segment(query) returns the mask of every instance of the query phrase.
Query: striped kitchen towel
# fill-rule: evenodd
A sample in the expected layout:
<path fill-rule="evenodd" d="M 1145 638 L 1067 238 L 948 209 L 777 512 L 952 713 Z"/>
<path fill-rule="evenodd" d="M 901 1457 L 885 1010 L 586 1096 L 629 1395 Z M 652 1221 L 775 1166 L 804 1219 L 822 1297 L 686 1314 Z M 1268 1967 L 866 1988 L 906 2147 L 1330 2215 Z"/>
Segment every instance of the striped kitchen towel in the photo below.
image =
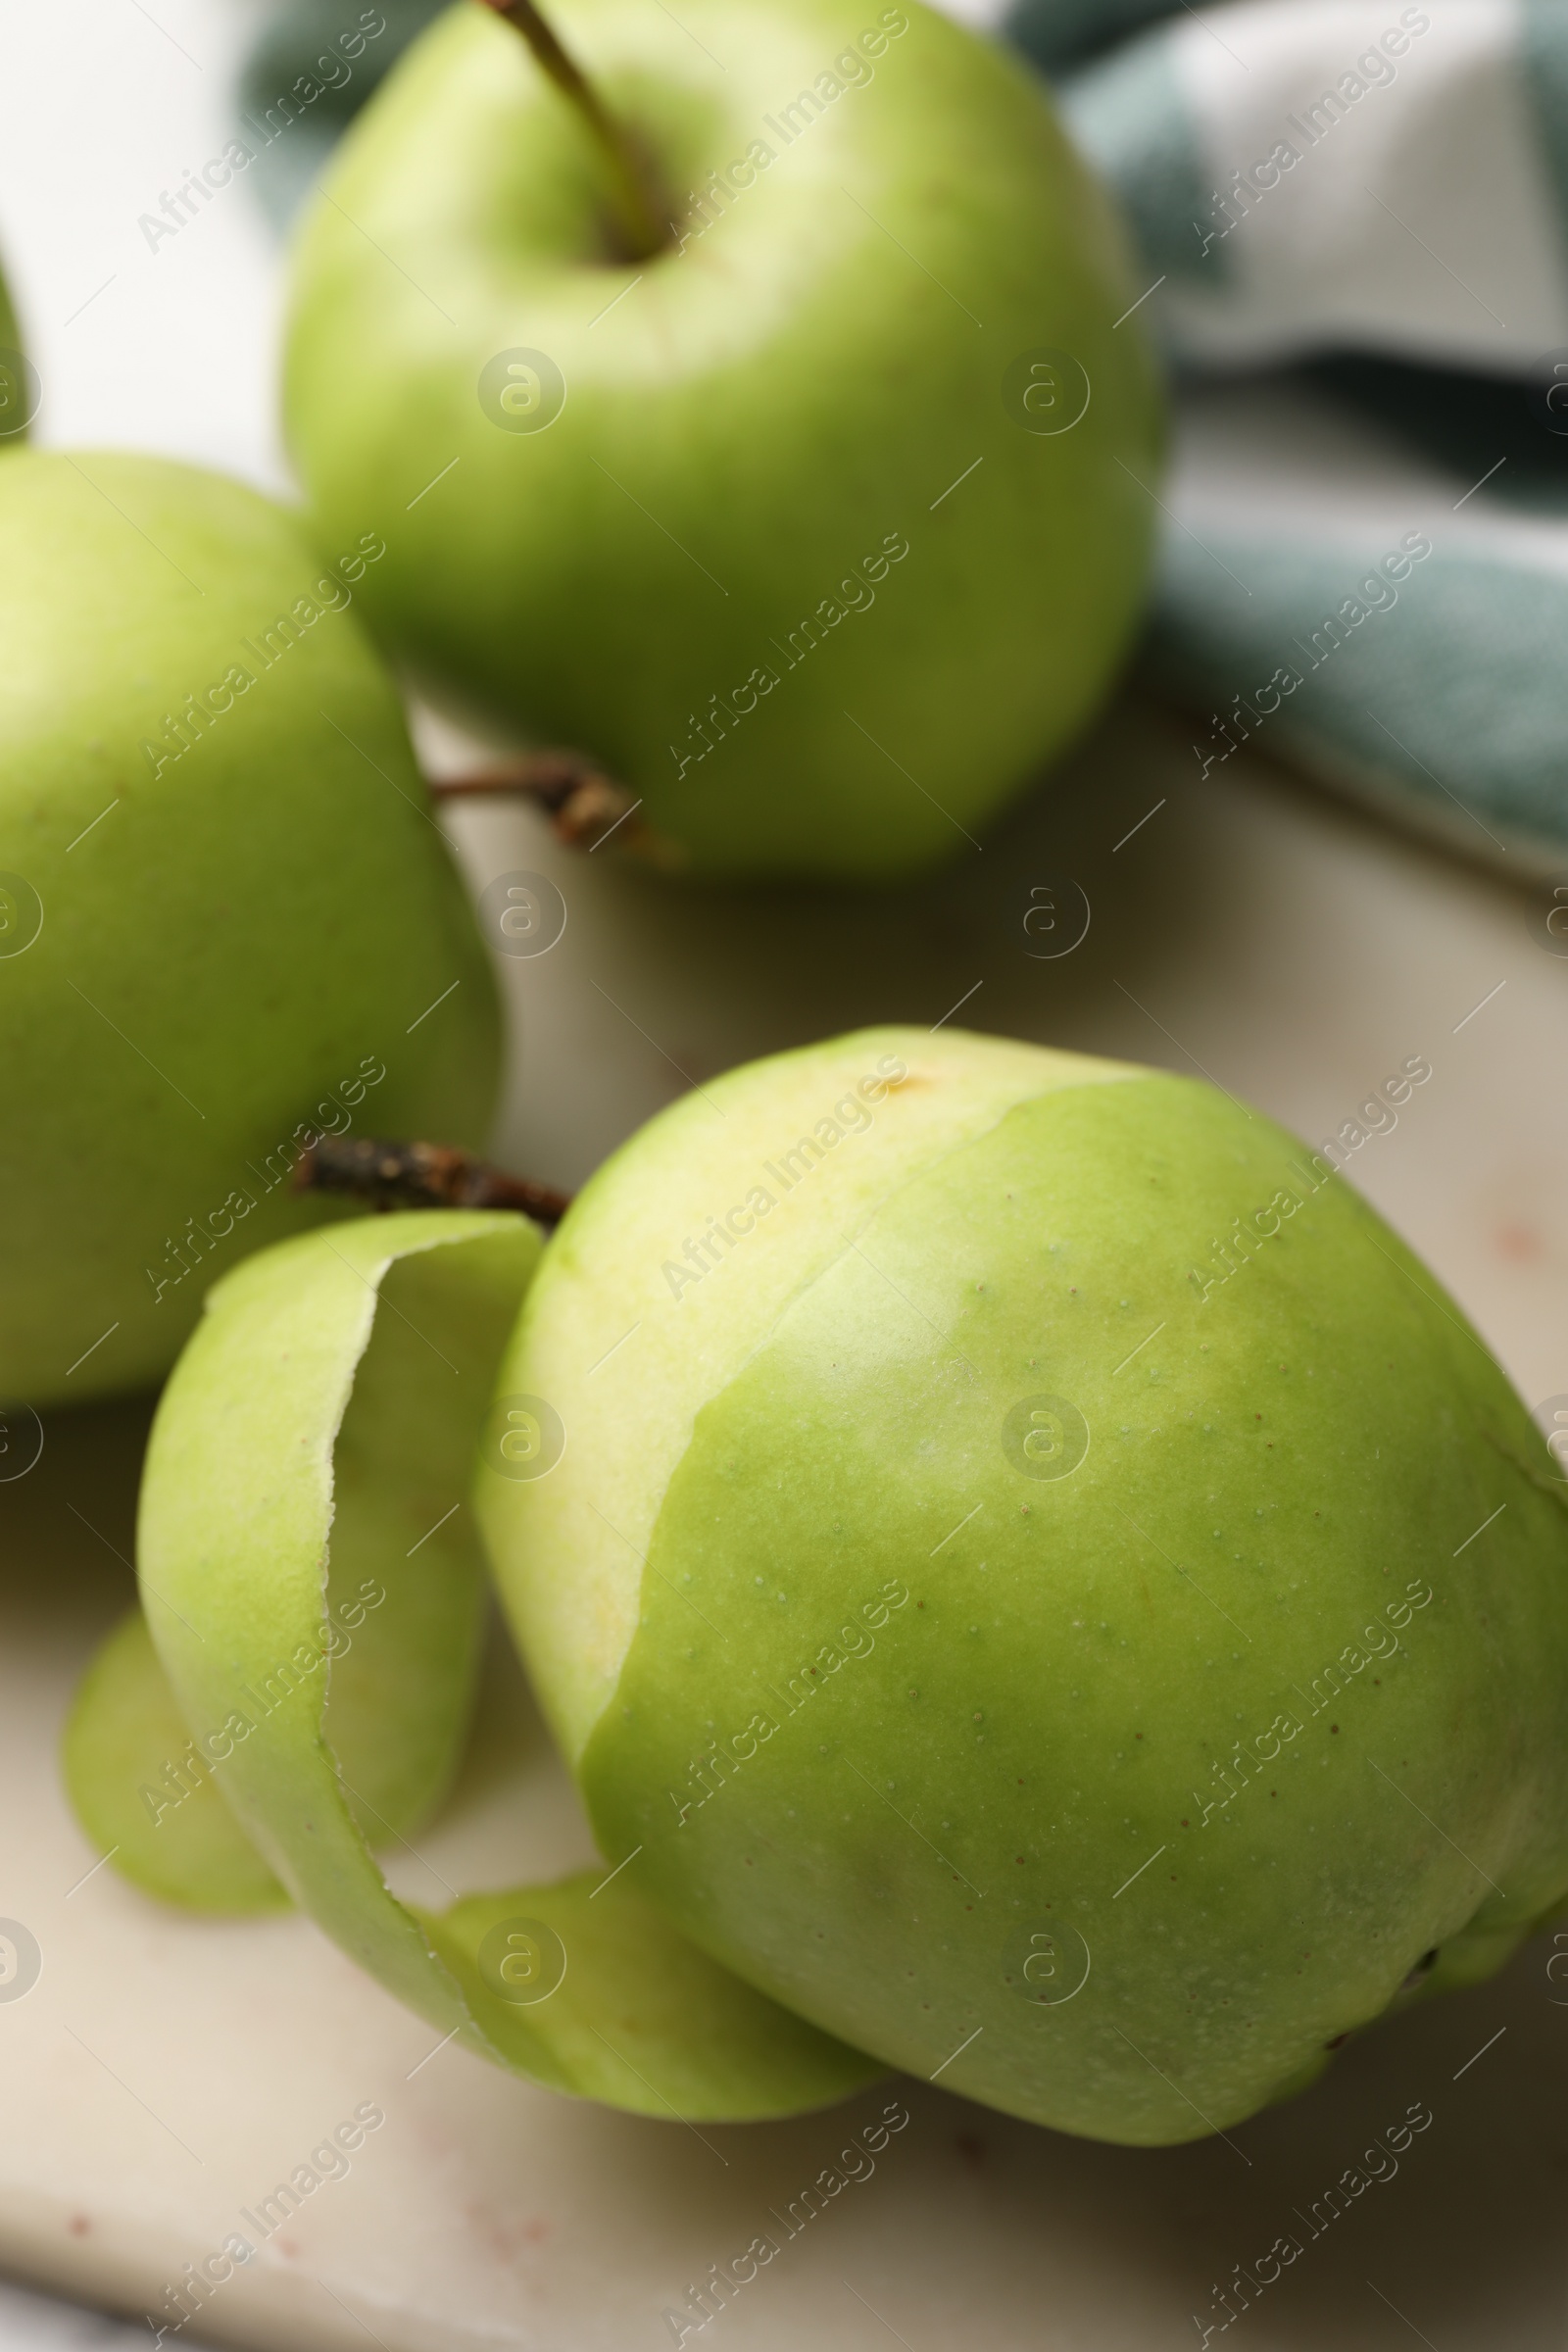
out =
<path fill-rule="evenodd" d="M 1194 773 L 1205 773 L 1245 742 L 1281 756 L 1399 819 L 1516 872 L 1568 868 L 1568 0 L 1237 0 L 1196 13 L 1178 0 L 1016 0 L 1004 26 L 1054 78 L 1074 135 L 1119 191 L 1144 262 L 1145 308 L 1169 351 L 1181 420 L 1149 660 L 1156 673 L 1192 710 Z"/>

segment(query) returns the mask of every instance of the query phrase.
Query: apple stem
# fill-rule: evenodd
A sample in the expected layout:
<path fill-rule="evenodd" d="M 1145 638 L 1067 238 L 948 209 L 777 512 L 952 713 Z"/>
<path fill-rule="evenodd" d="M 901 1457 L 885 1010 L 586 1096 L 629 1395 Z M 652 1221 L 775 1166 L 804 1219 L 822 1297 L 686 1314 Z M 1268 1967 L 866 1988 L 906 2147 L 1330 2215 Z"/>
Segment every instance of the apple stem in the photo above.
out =
<path fill-rule="evenodd" d="M 293 1180 L 296 1191 L 346 1194 L 371 1203 L 378 1211 L 458 1206 L 517 1209 L 547 1228 L 554 1228 L 570 1204 L 570 1196 L 525 1179 L 514 1177 L 459 1148 L 429 1143 L 323 1136 L 299 1155 Z"/>
<path fill-rule="evenodd" d="M 550 815 L 558 838 L 571 848 L 592 850 L 623 825 L 641 804 L 583 755 L 565 750 L 546 750 L 519 756 L 504 763 L 451 778 L 429 780 L 430 796 L 438 802 L 473 797 L 520 794 L 537 801 Z M 620 843 L 628 847 L 639 840 L 642 828 L 627 826 Z"/>
<path fill-rule="evenodd" d="M 651 200 L 639 152 L 622 124 L 603 104 L 599 95 L 531 0 L 482 0 L 523 36 L 540 70 L 578 111 L 607 163 L 630 261 L 645 261 L 668 242 L 667 230 Z"/>

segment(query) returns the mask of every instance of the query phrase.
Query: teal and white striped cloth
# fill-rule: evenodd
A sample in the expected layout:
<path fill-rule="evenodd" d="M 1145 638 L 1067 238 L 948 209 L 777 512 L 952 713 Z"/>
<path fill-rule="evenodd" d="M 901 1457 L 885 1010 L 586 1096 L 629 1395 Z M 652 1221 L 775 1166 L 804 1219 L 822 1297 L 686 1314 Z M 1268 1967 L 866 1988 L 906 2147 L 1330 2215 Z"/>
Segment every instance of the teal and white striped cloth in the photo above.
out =
<path fill-rule="evenodd" d="M 1179 428 L 1147 666 L 1193 715 L 1193 773 L 1205 774 L 1246 742 L 1517 874 L 1568 872 L 1568 0 L 940 0 L 950 13 L 1017 44 L 1053 82 L 1072 132 L 1120 196 L 1142 260 L 1142 314 L 1167 348 L 1178 392 Z M 246 89 L 254 106 L 290 53 L 342 12 L 332 0 L 297 0 L 274 24 Z M 433 8 L 429 0 L 382 0 L 388 27 L 372 62 L 377 73 Z M 373 75 L 341 94 L 346 114 Z M 301 142 L 292 162 L 319 170 Z"/>
<path fill-rule="evenodd" d="M 1194 773 L 1205 772 L 1245 740 L 1455 846 L 1521 874 L 1568 869 L 1568 0 L 1237 0 L 1196 13 L 1179 0 L 1023 0 L 988 12 L 1054 79 L 1074 134 L 1120 194 L 1146 269 L 1147 312 L 1170 354 L 1182 420 L 1149 662 L 1193 714 Z"/>

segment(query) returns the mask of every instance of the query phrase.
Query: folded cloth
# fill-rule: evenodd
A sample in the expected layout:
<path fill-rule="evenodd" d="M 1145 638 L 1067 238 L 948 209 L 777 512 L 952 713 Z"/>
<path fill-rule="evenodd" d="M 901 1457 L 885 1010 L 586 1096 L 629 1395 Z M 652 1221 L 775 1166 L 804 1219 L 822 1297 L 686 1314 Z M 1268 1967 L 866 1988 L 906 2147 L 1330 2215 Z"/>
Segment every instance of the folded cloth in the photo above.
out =
<path fill-rule="evenodd" d="M 1392 815 L 1515 872 L 1568 869 L 1568 0 L 1239 0 L 1196 13 L 1181 0 L 1097 8 L 1098 42 L 1082 0 L 1018 0 L 1003 25 L 1053 75 L 1072 132 L 1120 194 L 1146 269 L 1142 308 L 1168 349 L 1178 386 L 1179 424 L 1161 560 L 1148 659 L 1154 673 L 1194 710 L 1194 772 L 1204 773 L 1246 741 L 1296 762 Z"/>
<path fill-rule="evenodd" d="M 1168 351 L 1178 399 L 1175 458 L 1169 481 L 1148 483 L 1165 517 L 1145 667 L 1191 711 L 1194 774 L 1203 776 L 1246 743 L 1288 760 L 1397 819 L 1514 872 L 1568 872 L 1568 0 L 939 0 L 949 14 L 1013 41 L 1052 80 L 1071 132 L 1120 196 L 1144 270 L 1136 310 Z M 320 88 L 268 158 L 279 210 L 316 178 L 329 138 L 435 5 L 433 0 L 379 0 L 351 68 L 331 60 L 342 0 L 293 0 L 259 47 L 243 91 L 252 126 L 273 123 L 272 90 Z"/>

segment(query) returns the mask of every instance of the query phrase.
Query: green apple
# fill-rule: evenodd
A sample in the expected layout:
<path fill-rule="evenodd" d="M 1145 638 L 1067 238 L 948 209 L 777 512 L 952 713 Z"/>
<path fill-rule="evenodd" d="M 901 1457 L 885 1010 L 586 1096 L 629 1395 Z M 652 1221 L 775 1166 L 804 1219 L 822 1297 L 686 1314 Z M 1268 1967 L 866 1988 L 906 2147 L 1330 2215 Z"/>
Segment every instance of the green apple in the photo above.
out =
<path fill-rule="evenodd" d="M 437 1134 L 482 1144 L 497 1077 L 498 1018 L 482 945 L 413 761 L 398 702 L 356 609 L 382 543 L 367 532 L 318 560 L 288 514 L 236 483 L 145 457 L 19 452 L 0 466 L 0 634 L 7 648 L 0 717 L 0 1400 L 37 1406 L 155 1380 L 179 1352 L 209 1280 L 245 1251 L 322 1213 L 289 1188 L 302 1142 L 323 1129 Z"/>
<path fill-rule="evenodd" d="M 498 1388 L 562 1434 L 549 1474 L 515 1479 L 486 1456 L 478 1501 L 510 1614 L 610 1867 L 738 1976 L 844 2041 L 1018 2116 L 1120 2142 L 1172 2143 L 1226 2127 L 1312 2078 L 1330 2046 L 1414 1992 L 1487 1975 L 1568 1890 L 1568 1521 L 1532 1421 L 1456 1307 L 1330 1164 L 1215 1089 L 1163 1074 L 969 1035 L 874 1030 L 743 1068 L 659 1115 L 595 1177 L 563 1225 L 527 1297 Z"/>
<path fill-rule="evenodd" d="M 668 231 L 660 249 L 629 259 L 593 139 L 512 27 L 476 6 L 454 7 L 410 51 L 351 129 L 299 244 L 285 371 L 287 435 L 328 550 L 374 526 L 388 543 L 364 596 L 381 639 L 428 692 L 487 729 L 589 752 L 637 795 L 651 833 L 700 873 L 890 877 L 928 867 L 956 850 L 1095 710 L 1136 627 L 1150 558 L 1160 406 L 1118 226 L 1034 78 L 1001 50 L 917 4 L 879 9 L 871 0 L 692 0 L 675 15 L 642 0 L 566 0 L 551 13 L 597 92 L 643 153 Z"/>
<path fill-rule="evenodd" d="M 9 292 L 4 279 L 0 277 L 0 449 L 19 447 L 24 442 L 39 397 L 37 377 L 25 356 Z"/>

